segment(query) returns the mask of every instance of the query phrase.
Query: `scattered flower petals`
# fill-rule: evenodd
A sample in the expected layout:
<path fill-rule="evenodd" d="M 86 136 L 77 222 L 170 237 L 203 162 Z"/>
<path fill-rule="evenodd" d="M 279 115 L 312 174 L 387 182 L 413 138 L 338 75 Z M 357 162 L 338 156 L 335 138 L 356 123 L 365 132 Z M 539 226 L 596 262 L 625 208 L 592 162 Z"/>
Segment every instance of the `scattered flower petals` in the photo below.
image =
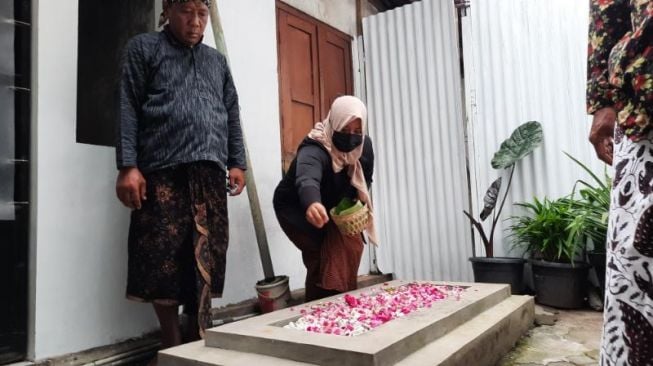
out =
<path fill-rule="evenodd" d="M 386 282 L 384 287 L 361 293 L 357 296 L 347 294 L 332 301 L 322 302 L 300 310 L 301 318 L 284 326 L 284 328 L 302 330 L 310 332 L 348 336 L 356 336 L 397 318 L 403 317 L 415 311 L 425 308 L 431 308 L 434 303 L 449 298 L 460 300 L 464 288 L 456 286 L 435 285 L 430 283 L 422 283 L 413 282 L 390 288 Z"/>

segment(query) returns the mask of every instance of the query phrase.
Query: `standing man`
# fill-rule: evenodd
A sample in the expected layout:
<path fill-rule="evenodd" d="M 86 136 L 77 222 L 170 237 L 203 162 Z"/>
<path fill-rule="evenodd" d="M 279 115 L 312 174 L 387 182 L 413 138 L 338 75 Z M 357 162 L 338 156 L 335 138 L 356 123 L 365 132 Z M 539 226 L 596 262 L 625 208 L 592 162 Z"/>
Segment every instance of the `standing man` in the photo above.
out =
<path fill-rule="evenodd" d="M 594 115 L 590 138 L 599 158 L 608 164 L 614 164 L 615 170 L 612 192 L 607 244 L 606 296 L 601 356 L 601 365 L 653 365 L 653 131 L 651 118 L 653 114 L 653 0 L 591 0 L 590 20 L 587 99 L 588 112 Z"/>
<path fill-rule="evenodd" d="M 152 303 L 160 323 L 163 348 L 181 344 L 182 337 L 179 327 L 178 306 L 183 305 L 195 331 L 188 337 L 196 340 L 211 323 L 211 298 L 221 296 L 223 290 L 228 239 L 227 194 L 227 170 L 231 196 L 240 194 L 245 186 L 246 159 L 239 116 L 238 97 L 225 57 L 212 48 L 201 43 L 209 15 L 210 0 L 163 0 L 162 24 L 167 23 L 162 31 L 138 35 L 129 41 L 124 51 L 116 155 L 119 172 L 116 184 L 117 197 L 126 206 L 132 209 L 128 249 L 129 253 L 127 295 L 129 299 Z"/>

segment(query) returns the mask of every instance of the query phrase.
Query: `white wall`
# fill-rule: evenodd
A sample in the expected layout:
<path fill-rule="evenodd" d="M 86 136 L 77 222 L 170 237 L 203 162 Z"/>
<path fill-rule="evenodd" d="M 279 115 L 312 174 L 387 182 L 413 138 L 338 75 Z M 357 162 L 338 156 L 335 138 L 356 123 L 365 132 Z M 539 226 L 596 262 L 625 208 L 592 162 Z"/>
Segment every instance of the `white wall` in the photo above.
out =
<path fill-rule="evenodd" d="M 313 17 L 322 21 L 347 34 L 354 36 L 356 32 L 356 0 L 340 0 L 336 1 L 330 0 L 281 0 L 285 3 Z"/>
<path fill-rule="evenodd" d="M 115 170 L 114 149 L 75 143 L 78 2 L 74 0 L 50 0 L 35 3 L 35 88 L 33 142 L 34 156 L 34 217 L 32 241 L 33 268 L 31 321 L 30 358 L 39 359 L 75 352 L 143 334 L 156 328 L 156 319 L 149 305 L 124 300 L 126 278 L 128 211 L 121 207 L 114 195 Z M 248 142 L 272 256 L 276 272 L 290 276 L 292 288 L 302 287 L 305 273 L 299 252 L 287 239 L 279 227 L 272 209 L 272 194 L 281 176 L 275 1 L 245 0 L 224 0 L 219 3 L 233 74 L 240 98 L 244 131 Z M 229 201 L 231 235 L 224 298 L 213 302 L 216 307 L 255 297 L 254 283 L 263 277 L 247 199 L 245 194 Z M 348 0 L 346 7 L 338 1 L 336 14 L 330 10 L 316 15 L 328 24 L 343 14 L 355 14 L 355 1 Z M 354 30 L 356 25 L 340 22 L 334 26 Z M 360 272 L 366 273 L 369 267 L 366 256 Z M 354 65 L 358 65 L 357 54 L 354 50 Z M 210 28 L 205 41 L 211 43 Z M 348 16 L 348 22 L 355 22 L 355 17 Z M 296 5 L 311 3 L 303 0 Z"/>
<path fill-rule="evenodd" d="M 276 274 L 290 275 L 292 287 L 302 287 L 303 270 L 300 254 L 286 238 L 278 225 L 272 206 L 273 191 L 281 177 L 278 83 L 277 76 L 276 19 L 274 2 L 232 0 L 219 2 L 219 9 L 223 25 L 232 71 L 240 99 L 243 127 L 252 163 L 273 263 Z M 230 200 L 230 247 L 228 253 L 226 283 L 223 299 L 213 300 L 216 307 L 255 296 L 254 284 L 263 277 L 248 201 L 244 192 L 240 198 Z M 212 42 L 212 34 L 207 39 Z M 207 27 L 207 34 L 212 31 Z"/>
<path fill-rule="evenodd" d="M 124 300 L 126 269 L 126 232 L 128 221 L 128 211 L 120 206 L 114 195 L 115 170 L 113 149 L 75 143 L 77 51 L 77 1 L 58 1 L 38 2 L 39 22 L 36 28 L 37 56 L 35 84 L 37 103 L 34 116 L 36 179 L 36 225 L 34 234 L 36 262 L 34 325 L 34 357 L 38 359 L 88 348 L 153 330 L 156 323 L 150 308 Z"/>

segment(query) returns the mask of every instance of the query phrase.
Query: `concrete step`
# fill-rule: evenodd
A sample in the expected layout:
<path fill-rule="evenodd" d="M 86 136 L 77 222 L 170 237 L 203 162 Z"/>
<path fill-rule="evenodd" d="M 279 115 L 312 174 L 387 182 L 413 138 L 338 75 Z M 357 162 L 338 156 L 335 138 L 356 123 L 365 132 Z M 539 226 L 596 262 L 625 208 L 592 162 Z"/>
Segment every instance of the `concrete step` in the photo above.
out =
<path fill-rule="evenodd" d="M 257 366 L 303 366 L 312 364 L 281 359 L 263 355 L 233 351 L 210 347 L 206 347 L 203 341 L 199 341 L 160 351 L 158 355 L 158 365 L 161 366 Z"/>
<path fill-rule="evenodd" d="M 506 353 L 511 349 L 516 342 L 529 328 L 533 324 L 534 310 L 533 298 L 526 296 L 509 296 L 488 308 L 476 313 L 465 322 L 451 329 L 444 335 L 407 355 L 397 356 L 403 352 L 393 347 L 389 347 L 395 356 L 381 351 L 385 358 L 373 357 L 370 362 L 375 365 L 417 366 L 440 365 L 469 365 L 488 366 L 493 365 Z M 200 341 L 159 352 L 159 364 L 163 366 L 183 366 L 188 365 L 259 366 L 285 366 L 333 364 L 331 358 L 325 359 L 324 355 L 316 353 L 309 363 L 305 356 L 303 361 L 295 361 L 285 358 L 248 352 L 229 350 L 206 346 Z M 349 359 L 344 359 L 341 365 L 352 364 Z M 278 347 L 285 347 L 285 343 L 279 342 Z M 345 338 L 351 340 L 362 336 Z"/>
<path fill-rule="evenodd" d="M 522 296 L 514 295 L 490 309 L 480 314 L 441 338 L 431 343 L 397 363 L 395 366 L 428 366 L 432 365 L 451 366 L 489 366 L 496 365 L 499 360 L 512 349 L 518 340 L 532 327 L 534 319 L 534 299 L 530 296 Z"/>

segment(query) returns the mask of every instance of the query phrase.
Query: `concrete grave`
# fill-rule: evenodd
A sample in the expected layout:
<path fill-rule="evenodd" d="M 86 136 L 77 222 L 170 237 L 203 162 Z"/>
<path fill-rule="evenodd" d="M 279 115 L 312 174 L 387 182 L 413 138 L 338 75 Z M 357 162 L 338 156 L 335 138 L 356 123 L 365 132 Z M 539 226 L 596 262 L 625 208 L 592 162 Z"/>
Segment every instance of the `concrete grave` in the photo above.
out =
<path fill-rule="evenodd" d="M 527 296 L 511 296 L 509 286 L 497 284 L 453 283 L 432 282 L 428 283 L 466 287 L 459 300 L 451 297 L 436 303 L 433 307 L 419 310 L 404 317 L 392 320 L 366 333 L 351 337 L 315 333 L 283 328 L 287 324 L 299 317 L 299 309 L 312 303 L 282 310 L 207 330 L 204 345 L 195 343 L 160 352 L 160 365 L 184 365 L 197 364 L 235 366 L 258 360 L 260 365 L 302 365 L 373 366 L 447 364 L 456 365 L 489 365 L 501 358 L 530 326 L 533 319 L 533 300 Z M 373 287 L 398 286 L 409 281 L 393 281 Z M 362 292 L 369 292 L 371 288 L 350 292 L 355 296 Z"/>

